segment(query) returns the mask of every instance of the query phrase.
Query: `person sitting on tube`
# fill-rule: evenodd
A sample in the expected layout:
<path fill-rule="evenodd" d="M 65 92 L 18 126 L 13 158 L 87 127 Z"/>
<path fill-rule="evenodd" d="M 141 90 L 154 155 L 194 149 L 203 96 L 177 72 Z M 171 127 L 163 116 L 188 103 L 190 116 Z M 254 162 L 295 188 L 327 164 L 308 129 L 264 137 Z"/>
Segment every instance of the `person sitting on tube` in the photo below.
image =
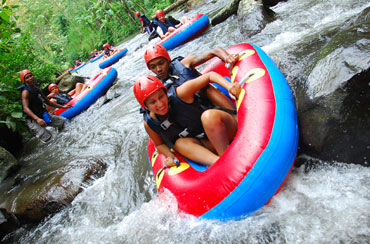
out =
<path fill-rule="evenodd" d="M 188 81 L 177 87 L 171 86 L 168 90 L 157 77 L 150 75 L 145 75 L 137 79 L 134 84 L 133 91 L 138 102 L 143 110 L 144 126 L 148 134 L 153 141 L 157 150 L 166 157 L 165 162 L 167 167 L 178 165 L 178 161 L 173 153 L 172 149 L 191 160 L 207 165 L 213 165 L 225 151 L 235 136 L 237 131 L 237 119 L 231 114 L 222 110 L 212 107 L 205 107 L 198 101 L 197 92 L 211 83 L 215 83 L 227 89 L 232 96 L 238 97 L 241 91 L 241 86 L 237 83 L 230 83 L 222 76 L 214 72 L 210 72 Z"/>

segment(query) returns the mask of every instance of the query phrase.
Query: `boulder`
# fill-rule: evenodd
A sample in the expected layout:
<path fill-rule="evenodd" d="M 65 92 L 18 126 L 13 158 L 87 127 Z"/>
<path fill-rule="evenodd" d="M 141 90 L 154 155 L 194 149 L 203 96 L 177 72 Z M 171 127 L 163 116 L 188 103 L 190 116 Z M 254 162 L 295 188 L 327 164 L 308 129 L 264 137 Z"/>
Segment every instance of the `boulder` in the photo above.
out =
<path fill-rule="evenodd" d="M 217 15 L 212 18 L 211 23 L 214 26 L 220 23 L 221 23 L 231 16 L 237 13 L 240 0 L 234 0 L 232 1 L 220 11 L 219 12 Z"/>
<path fill-rule="evenodd" d="M 81 83 L 85 83 L 85 78 L 83 77 L 75 76 L 70 74 L 66 74 L 60 81 L 58 84 L 60 91 L 64 92 L 68 92 L 74 89 L 76 84 L 76 83 L 80 82 Z"/>
<path fill-rule="evenodd" d="M 238 23 L 239 29 L 242 35 L 243 35 L 247 38 L 258 33 L 265 27 L 267 23 L 274 21 L 274 12 L 265 6 L 263 5 L 262 1 L 248 0 L 241 0 L 239 4 L 237 13 L 238 17 Z"/>
<path fill-rule="evenodd" d="M 370 134 L 370 65 L 369 61 L 370 51 L 370 31 L 369 8 L 347 24 L 347 26 L 333 36 L 317 55 L 308 74 L 307 80 L 296 91 L 296 96 L 298 107 L 298 115 L 300 130 L 300 153 L 327 161 L 354 163 L 369 166 L 370 150 L 369 142 Z"/>
<path fill-rule="evenodd" d="M 276 5 L 280 2 L 288 1 L 286 0 L 262 0 L 264 6 L 268 7 L 272 7 Z"/>
<path fill-rule="evenodd" d="M 38 223 L 49 215 L 57 212 L 70 204 L 73 200 L 82 190 L 84 185 L 89 184 L 92 180 L 104 175 L 106 168 L 106 164 L 99 160 L 93 159 L 88 161 L 77 160 L 55 170 L 51 171 L 45 175 L 18 175 L 12 187 L 4 192 L 1 193 L 0 208 L 3 214 L 3 224 L 9 223 L 13 227 L 18 222 L 18 227 L 23 224 L 32 223 Z"/>
<path fill-rule="evenodd" d="M 10 153 L 5 149 L 2 147 L 0 147 L 0 183 L 15 169 L 18 167 L 18 162 L 16 158 Z"/>

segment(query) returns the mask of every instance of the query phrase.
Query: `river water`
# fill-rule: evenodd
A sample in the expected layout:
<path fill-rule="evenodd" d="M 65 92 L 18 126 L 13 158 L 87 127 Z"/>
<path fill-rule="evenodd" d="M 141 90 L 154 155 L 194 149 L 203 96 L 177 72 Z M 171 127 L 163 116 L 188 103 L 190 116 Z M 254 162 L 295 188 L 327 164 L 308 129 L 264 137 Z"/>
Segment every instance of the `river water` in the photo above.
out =
<path fill-rule="evenodd" d="M 132 93 L 133 80 L 140 75 L 149 73 L 143 59 L 143 54 L 147 46 L 157 41 L 148 42 L 146 34 L 140 34 L 117 47 L 128 47 L 128 54 L 114 65 L 118 72 L 118 79 L 108 93 L 85 112 L 73 119 L 55 141 L 47 145 L 38 144 L 33 139 L 21 160 L 30 170 L 41 165 L 50 164 L 56 165 L 75 160 L 97 158 L 107 163 L 108 167 L 106 174 L 84 189 L 75 199 L 70 207 L 66 208 L 30 230 L 18 229 L 15 239 L 17 243 L 89 244 L 134 243 L 299 243 L 370 243 L 370 168 L 349 164 L 336 164 L 320 161 L 306 157 L 307 163 L 293 170 L 285 185 L 271 203 L 252 215 L 238 221 L 219 222 L 200 219 L 177 213 L 175 201 L 169 196 L 158 199 L 153 176 L 147 160 L 146 148 L 147 136 L 142 125 L 142 118 L 138 112 L 139 106 Z M 263 48 L 279 66 L 290 84 L 294 87 L 294 78 L 300 75 L 310 60 L 304 55 L 298 56 L 300 45 L 306 44 L 308 39 L 322 38 L 329 29 L 334 29 L 369 6 L 370 2 L 358 0 L 290 0 L 273 7 L 277 15 L 275 21 L 267 25 L 262 32 L 249 38 L 239 33 L 236 15 L 218 25 L 211 28 L 200 37 L 170 52 L 171 57 L 184 56 L 194 53 L 200 54 L 206 50 L 219 46 L 225 48 L 241 42 L 251 42 Z M 227 4 L 227 0 L 210 1 L 206 0 L 203 4 L 185 15 L 189 16 L 202 13 L 212 16 L 221 8 Z M 85 66 L 78 74 L 89 78 L 99 71 L 98 62 Z M 335 89 L 334 85 L 321 87 L 328 90 Z M 179 18 L 184 12 L 177 12 L 172 15 Z M 311 162 L 315 162 L 316 166 L 311 168 Z M 110 102 L 104 103 L 109 98 Z"/>

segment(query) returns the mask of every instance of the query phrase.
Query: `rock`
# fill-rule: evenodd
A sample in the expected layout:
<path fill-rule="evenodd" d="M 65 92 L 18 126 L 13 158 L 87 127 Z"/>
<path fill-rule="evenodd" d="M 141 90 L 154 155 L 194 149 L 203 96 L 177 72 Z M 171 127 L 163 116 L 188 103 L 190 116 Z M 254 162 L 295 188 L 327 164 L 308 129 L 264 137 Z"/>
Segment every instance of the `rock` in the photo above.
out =
<path fill-rule="evenodd" d="M 247 38 L 260 32 L 266 25 L 268 23 L 274 20 L 274 12 L 268 8 L 264 6 L 261 1 L 249 0 L 241 0 L 238 9 L 237 13 L 238 17 L 238 24 L 241 34 Z"/>
<path fill-rule="evenodd" d="M 284 2 L 288 0 L 262 0 L 264 6 L 268 7 L 272 7 L 278 4 L 280 2 Z"/>
<path fill-rule="evenodd" d="M 318 98 L 312 101 L 313 107 L 305 111 L 300 111 L 298 116 L 300 124 L 300 145 L 302 153 L 327 161 L 332 161 L 361 164 L 365 166 L 369 166 L 370 152 L 369 137 L 370 139 L 370 89 L 369 85 L 370 75 L 370 68 L 352 77 L 345 85 L 329 95 Z"/>
<path fill-rule="evenodd" d="M 370 49 L 370 30 L 368 9 L 357 18 L 347 22 L 348 27 L 336 33 L 317 55 L 307 79 L 302 88 L 296 90 L 300 131 L 300 152 L 322 160 L 361 164 L 369 167 L 370 149 L 369 141 L 370 135 L 370 65 L 369 61 Z"/>
<path fill-rule="evenodd" d="M 89 184 L 92 180 L 104 175 L 107 165 L 99 160 L 81 161 L 82 160 L 69 163 L 63 167 L 52 171 L 44 175 L 18 176 L 18 183 L 2 194 L 0 202 L 0 209 L 2 209 L 4 218 L 11 224 L 14 223 L 14 216 L 19 224 L 18 227 L 22 224 L 33 223 L 38 223 L 49 215 L 57 212 L 66 206 L 68 206 L 82 189 L 83 185 Z"/>
<path fill-rule="evenodd" d="M 2 182 L 14 169 L 18 167 L 18 162 L 12 154 L 2 147 L 0 147 L 0 182 Z"/>
<path fill-rule="evenodd" d="M 73 75 L 68 74 L 64 76 L 58 84 L 60 91 L 67 92 L 68 92 L 74 89 L 75 88 L 75 84 L 79 82 L 81 83 L 85 83 L 85 81 L 84 77 L 75 76 Z"/>
<path fill-rule="evenodd" d="M 15 131 L 15 132 L 11 129 L 5 126 L 0 126 L 0 146 L 5 148 L 7 150 L 12 154 L 16 156 L 20 153 L 23 148 L 23 138 L 20 132 L 19 131 Z"/>
<path fill-rule="evenodd" d="M 240 0 L 234 0 L 231 2 L 226 6 L 211 20 L 211 24 L 214 26 L 224 21 L 231 16 L 235 14 L 237 14 L 239 4 Z"/>

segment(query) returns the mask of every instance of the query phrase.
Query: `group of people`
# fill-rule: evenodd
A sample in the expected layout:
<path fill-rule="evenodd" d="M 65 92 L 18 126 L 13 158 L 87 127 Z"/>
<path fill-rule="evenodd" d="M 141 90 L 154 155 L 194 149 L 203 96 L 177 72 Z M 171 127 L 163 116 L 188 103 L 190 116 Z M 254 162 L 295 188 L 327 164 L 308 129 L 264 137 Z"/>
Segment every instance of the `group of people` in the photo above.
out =
<path fill-rule="evenodd" d="M 178 161 L 175 155 L 174 150 L 191 160 L 207 165 L 215 163 L 228 147 L 235 136 L 238 128 L 236 109 L 232 99 L 236 99 L 242 90 L 238 83 L 231 83 L 215 72 L 210 72 L 202 75 L 194 68 L 215 56 L 232 66 L 238 61 L 238 54 L 230 54 L 222 48 L 216 48 L 199 55 L 190 55 L 184 58 L 178 57 L 171 59 L 168 52 L 163 46 L 157 44 L 148 48 L 144 54 L 144 59 L 148 69 L 155 75 L 148 74 L 137 78 L 133 86 L 133 92 L 140 105 L 143 116 L 145 130 L 153 141 L 157 150 L 166 157 L 165 164 L 169 167 L 175 165 Z M 62 129 L 64 124 L 64 118 L 55 115 L 51 115 L 45 110 L 43 103 L 55 108 L 68 108 L 72 107 L 65 104 L 72 99 L 71 94 L 60 93 L 59 88 L 55 83 L 48 86 L 50 93 L 47 98 L 35 84 L 35 78 L 29 70 L 24 70 L 19 74 L 23 84 L 20 88 L 23 111 L 29 128 L 42 142 L 48 142 L 51 138 L 51 134 L 44 128 L 48 125 Z M 114 51 L 107 42 L 103 47 L 105 56 L 110 57 Z M 215 83 L 227 89 L 230 96 L 226 96 L 209 83 Z M 87 88 L 85 84 L 77 83 L 75 91 L 76 96 Z M 157 11 L 156 15 L 161 23 L 166 23 L 163 11 Z M 145 16 L 137 13 L 144 22 Z M 160 23 L 157 27 L 163 29 Z M 166 29 L 170 31 L 170 26 Z"/>
<path fill-rule="evenodd" d="M 149 34 L 152 34 L 153 32 L 157 35 L 162 39 L 169 35 L 170 33 L 174 31 L 183 24 L 187 22 L 188 20 L 189 19 L 185 16 L 182 17 L 180 22 L 170 16 L 169 18 L 166 18 L 165 14 L 163 10 L 160 9 L 155 12 L 155 18 L 151 21 L 143 14 L 139 12 L 136 12 L 136 15 L 139 19 L 141 23 L 141 32 L 144 33 L 145 31 Z"/>
<path fill-rule="evenodd" d="M 113 55 L 117 52 L 117 49 L 113 47 L 108 43 L 105 43 L 103 46 L 104 55 L 103 59 L 105 59 Z"/>
<path fill-rule="evenodd" d="M 215 83 L 227 89 L 232 97 L 237 98 L 242 90 L 238 83 L 230 83 L 225 78 L 214 72 L 201 75 L 194 67 L 214 57 L 218 57 L 226 63 L 235 64 L 239 58 L 237 54 L 230 55 L 226 50 L 219 48 L 209 51 L 201 55 L 191 55 L 184 58 L 180 57 L 171 59 L 166 49 L 160 45 L 154 45 L 146 50 L 144 57 L 147 67 L 157 76 L 145 75 L 135 80 L 133 91 L 143 114 L 144 126 L 148 134 L 153 141 L 157 150 L 165 156 L 166 166 L 174 166 L 178 160 L 172 150 L 174 150 L 191 160 L 207 165 L 213 165 L 225 151 L 235 136 L 238 128 L 236 112 L 234 104 L 231 100 L 209 83 Z"/>
<path fill-rule="evenodd" d="M 91 53 L 90 59 L 92 59 L 98 56 L 102 53 L 102 51 L 98 51 L 96 48 L 93 52 L 92 50 Z"/>
<path fill-rule="evenodd" d="M 70 105 L 66 105 L 72 98 L 72 96 L 77 96 L 87 89 L 89 85 L 77 82 L 75 86 L 75 89 L 68 93 L 64 93 L 60 92 L 58 85 L 52 82 L 48 87 L 50 93 L 46 96 L 38 86 L 37 88 L 35 78 L 32 72 L 28 70 L 24 70 L 20 72 L 20 79 L 24 84 L 17 89 L 21 91 L 21 102 L 23 113 L 26 118 L 26 125 L 30 130 L 41 142 L 46 143 L 52 139 L 52 135 L 46 128 L 47 125 L 59 129 L 63 129 L 65 120 L 63 117 L 55 115 L 49 113 L 44 104 L 51 107 L 66 109 L 73 107 Z"/>

